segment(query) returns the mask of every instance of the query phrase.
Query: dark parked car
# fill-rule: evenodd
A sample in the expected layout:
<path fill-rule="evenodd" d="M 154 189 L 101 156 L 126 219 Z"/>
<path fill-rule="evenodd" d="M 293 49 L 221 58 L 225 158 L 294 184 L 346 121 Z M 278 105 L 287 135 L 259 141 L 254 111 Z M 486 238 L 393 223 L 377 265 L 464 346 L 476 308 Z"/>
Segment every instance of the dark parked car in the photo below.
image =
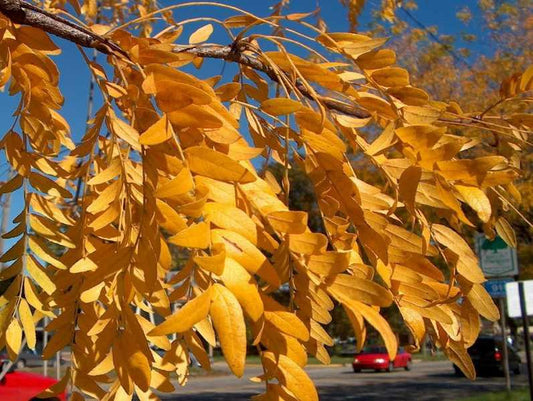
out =
<path fill-rule="evenodd" d="M 393 362 L 390 359 L 387 351 L 384 346 L 367 346 L 359 353 L 355 355 L 352 364 L 353 369 L 355 373 L 359 372 L 363 369 L 372 369 L 376 371 L 384 370 L 385 371 L 390 372 L 395 368 L 403 368 L 410 371 L 412 360 L 411 354 L 407 352 L 401 347 L 399 349 L 396 357 Z"/>
<path fill-rule="evenodd" d="M 494 336 L 480 336 L 472 346 L 468 350 L 475 368 L 477 374 L 481 376 L 499 375 L 503 374 L 503 346 L 502 337 Z M 520 374 L 521 360 L 515 348 L 508 342 L 508 347 L 509 370 L 516 374 Z M 463 374 L 459 368 L 454 365 L 456 375 L 462 376 Z"/>

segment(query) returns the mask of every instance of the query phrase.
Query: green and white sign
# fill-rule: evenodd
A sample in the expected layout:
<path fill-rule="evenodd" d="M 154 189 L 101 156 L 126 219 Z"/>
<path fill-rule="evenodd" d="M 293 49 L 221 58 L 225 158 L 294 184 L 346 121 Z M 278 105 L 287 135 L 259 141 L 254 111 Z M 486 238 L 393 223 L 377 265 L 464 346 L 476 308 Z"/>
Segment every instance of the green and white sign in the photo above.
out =
<path fill-rule="evenodd" d="M 508 246 L 502 238 L 498 236 L 492 241 L 485 237 L 485 235 L 478 233 L 475 239 L 475 245 L 480 265 L 486 277 L 508 277 L 518 275 L 518 266 L 516 249 Z"/>

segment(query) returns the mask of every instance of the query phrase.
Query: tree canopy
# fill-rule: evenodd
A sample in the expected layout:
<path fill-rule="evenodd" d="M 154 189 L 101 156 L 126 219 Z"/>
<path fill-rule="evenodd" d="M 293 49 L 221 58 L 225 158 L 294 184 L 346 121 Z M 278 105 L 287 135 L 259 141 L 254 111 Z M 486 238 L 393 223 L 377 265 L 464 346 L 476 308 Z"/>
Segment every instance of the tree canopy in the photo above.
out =
<path fill-rule="evenodd" d="M 19 100 L 11 129 L 3 135 L 0 144 L 14 174 L 0 186 L 0 193 L 23 192 L 24 205 L 3 237 L 13 244 L 1 257 L 0 279 L 10 283 L 1 297 L 0 323 L 1 343 L 15 360 L 24 339 L 31 349 L 36 345 L 35 324 L 46 316 L 51 320 L 46 329 L 53 334 L 42 353 L 45 360 L 61 349 L 69 349 L 73 362 L 62 380 L 44 394 L 50 396 L 71 385 L 72 399 L 129 400 L 134 393 L 142 400 L 154 399 L 153 391 L 172 392 L 174 377 L 183 386 L 188 378 L 189 351 L 209 370 L 206 345 L 219 343 L 230 370 L 237 376 L 243 376 L 247 346 L 246 329 L 250 330 L 264 369 L 265 392 L 256 399 L 316 400 L 318 395 L 304 368 L 309 354 L 328 364 L 327 347 L 334 343 L 322 327 L 330 322 L 334 302 L 346 308 L 360 347 L 365 343 L 367 323 L 379 332 L 392 359 L 398 350 L 397 338 L 380 311 L 396 307 L 415 340 L 413 351 L 427 335 L 471 379 L 476 373 L 466 350 L 478 337 L 480 316 L 496 321 L 500 314 L 482 284 L 485 279 L 465 234 L 479 226 L 490 239 L 498 234 L 512 247 L 517 240 L 505 214 L 521 197 L 514 183 L 521 177 L 520 163 L 532 129 L 531 98 L 533 66 L 510 75 L 498 87 L 482 89 L 495 95 L 484 104 L 435 98 L 413 82 L 408 71 L 396 64 L 397 57 L 384 36 L 330 31 L 311 13 L 285 13 L 282 0 L 269 16 L 257 16 L 231 5 L 213 2 L 179 2 L 161 9 L 155 1 L 70 0 L 32 3 L 21 0 L 0 0 L 0 85 Z M 61 51 L 53 36 L 68 40 L 63 46 L 77 46 L 100 94 L 81 140 L 74 141 L 61 109 L 64 100 L 59 88 Z M 312 183 L 322 222 L 309 228 L 307 212 L 289 208 L 291 163 L 298 165 Z M 234 77 L 199 78 L 208 58 L 232 65 Z M 221 8 L 228 16 L 180 19 L 180 8 L 201 6 Z M 187 258 L 180 270 L 172 270 L 172 249 L 178 249 Z M 289 289 L 289 301 L 282 305 L 272 296 L 283 286 Z M 359 159 L 373 166 L 372 177 L 357 168 Z M 273 163 L 281 170 L 281 181 L 262 166 Z M 387 1 L 384 16 L 394 11 L 397 3 Z M 94 58 L 87 49 L 104 55 Z M 447 265 L 446 275 L 436 265 Z"/>

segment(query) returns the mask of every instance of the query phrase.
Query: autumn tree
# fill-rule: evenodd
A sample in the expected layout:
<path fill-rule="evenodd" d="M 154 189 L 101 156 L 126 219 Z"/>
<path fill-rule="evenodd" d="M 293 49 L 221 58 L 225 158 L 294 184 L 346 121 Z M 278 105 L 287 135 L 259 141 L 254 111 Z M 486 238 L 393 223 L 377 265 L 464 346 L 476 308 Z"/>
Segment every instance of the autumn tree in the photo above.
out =
<path fill-rule="evenodd" d="M 172 392 L 174 376 L 182 386 L 187 381 L 189 351 L 209 370 L 209 361 L 204 344 L 219 342 L 230 370 L 239 377 L 244 373 L 247 326 L 251 331 L 264 368 L 265 393 L 256 399 L 316 400 L 318 395 L 304 368 L 309 354 L 328 364 L 327 346 L 333 342 L 322 327 L 331 321 L 333 301 L 344 305 L 361 345 L 365 343 L 367 323 L 380 333 L 392 359 L 396 353 L 398 340 L 379 311 L 396 307 L 418 344 L 428 335 L 470 378 L 476 375 L 466 349 L 477 339 L 480 315 L 495 321 L 499 313 L 481 284 L 485 280 L 464 235 L 473 224 L 462 209 L 470 208 L 489 237 L 497 232 L 511 244 L 515 236 L 502 211 L 520 174 L 520 154 L 533 124 L 531 113 L 464 109 L 457 103 L 433 99 L 422 89 L 412 85 L 408 71 L 395 65 L 396 53 L 384 46 L 387 38 L 328 31 L 305 21 L 314 14 L 286 14 L 280 5 L 271 16 L 259 17 L 227 4 L 208 3 L 227 12 L 227 19 L 209 17 L 178 20 L 180 9 L 207 3 L 179 3 L 160 9 L 154 1 L 86 1 L 81 8 L 76 0 L 33 3 L 16 0 L 1 0 L 0 84 L 19 99 L 12 128 L 2 138 L 1 145 L 14 177 L 0 187 L 0 194 L 21 190 L 25 203 L 4 238 L 13 238 L 12 246 L 0 258 L 2 280 L 12 280 L 3 294 L 0 315 L 2 339 L 12 360 L 16 358 L 23 340 L 35 347 L 35 322 L 46 316 L 52 320 L 46 329 L 53 335 L 43 352 L 44 359 L 68 347 L 73 363 L 61 381 L 42 396 L 50 396 L 70 385 L 74 401 L 90 397 L 102 400 L 153 399 L 153 391 Z M 73 141 L 67 120 L 60 114 L 63 98 L 58 88 L 61 53 L 50 34 L 77 46 L 102 96 L 80 141 Z M 310 230 L 307 213 L 289 208 L 290 159 L 299 165 L 312 182 L 325 233 Z M 524 102 L 533 86 L 533 67 L 504 81 L 500 91 L 507 104 Z M 222 83 L 219 76 L 199 80 L 191 66 L 202 70 L 207 58 L 234 64 L 234 78 Z M 354 152 L 371 163 L 382 180 L 369 182 L 355 169 Z M 281 184 L 255 169 L 266 161 L 278 163 L 284 171 Z M 183 268 L 173 273 L 169 244 L 180 248 L 189 256 Z M 291 294 L 285 305 L 274 300 L 273 294 L 284 284 Z M 478 154 L 494 136 L 507 148 L 493 147 L 490 154 Z M 462 135 L 452 129 L 458 125 L 474 128 L 472 135 Z M 158 315 L 163 323 L 154 325 L 139 311 Z M 87 52 L 87 47 L 104 55 L 94 60 Z M 184 301 L 175 313 L 170 306 L 177 300 Z M 446 276 L 435 264 L 447 264 Z M 153 351 L 153 346 L 166 350 L 163 356 Z M 59 254 L 50 250 L 53 243 L 61 248 Z M 193 24 L 192 35 L 182 33 Z"/>
<path fill-rule="evenodd" d="M 531 113 L 531 104 L 526 100 L 508 102 L 505 92 L 496 90 L 505 79 L 526 69 L 533 58 L 533 51 L 529 44 L 533 39 L 533 3 L 529 0 L 477 0 L 455 10 L 457 21 L 456 34 L 442 33 L 444 26 L 428 25 L 415 15 L 420 3 L 414 0 L 394 3 L 388 2 L 372 3 L 363 1 L 343 2 L 347 10 L 347 15 L 352 31 L 367 30 L 373 35 L 391 37 L 387 45 L 397 51 L 399 65 L 409 66 L 411 81 L 416 85 L 423 88 L 433 97 L 441 100 L 459 102 L 465 111 L 472 112 L 489 108 L 494 113 Z M 521 279 L 533 278 L 533 188 L 531 184 L 533 177 L 533 152 L 529 143 L 521 156 L 522 173 L 510 194 L 512 199 L 504 201 L 508 219 L 516 232 Z M 451 128 L 460 135 L 486 136 L 485 146 L 473 149 L 478 156 L 492 154 L 494 147 L 500 148 L 499 152 L 505 152 L 509 144 L 501 141 L 490 133 L 479 131 L 478 127 L 458 124 Z M 449 9 L 448 3 L 438 7 Z"/>

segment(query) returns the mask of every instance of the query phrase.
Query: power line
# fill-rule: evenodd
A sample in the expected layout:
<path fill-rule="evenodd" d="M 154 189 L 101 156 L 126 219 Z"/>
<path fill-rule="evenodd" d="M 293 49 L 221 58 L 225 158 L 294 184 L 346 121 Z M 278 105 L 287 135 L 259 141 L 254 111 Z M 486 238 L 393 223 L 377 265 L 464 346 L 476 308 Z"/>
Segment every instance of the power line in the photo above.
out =
<path fill-rule="evenodd" d="M 452 49 L 444 43 L 426 26 L 420 21 L 408 10 L 400 6 L 400 10 L 419 27 L 425 31 L 429 36 L 433 40 L 437 43 L 441 45 L 445 51 L 449 53 L 454 59 L 455 61 L 460 62 L 470 68 L 473 68 L 471 64 L 469 63 Z"/>

